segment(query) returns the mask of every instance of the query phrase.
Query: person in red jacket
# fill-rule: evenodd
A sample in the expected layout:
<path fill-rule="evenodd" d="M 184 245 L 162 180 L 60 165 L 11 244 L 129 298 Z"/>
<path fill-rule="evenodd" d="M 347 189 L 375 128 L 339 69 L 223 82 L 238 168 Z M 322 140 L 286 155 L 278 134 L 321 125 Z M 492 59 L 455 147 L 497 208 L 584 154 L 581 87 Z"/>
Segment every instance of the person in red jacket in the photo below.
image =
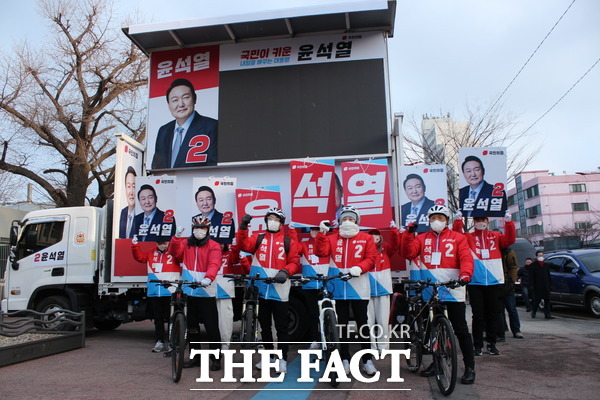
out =
<path fill-rule="evenodd" d="M 390 257 L 394 255 L 398 250 L 399 246 L 399 231 L 393 219 L 390 224 L 390 238 L 389 242 L 384 242 L 383 236 L 379 230 L 375 229 L 371 229 L 368 233 L 373 237 L 377 250 L 378 256 L 377 256 L 374 269 L 368 272 L 370 280 L 370 296 L 368 307 L 368 324 L 370 327 L 377 326 L 380 330 L 377 334 L 371 329 L 372 334 L 371 341 L 371 348 L 379 350 L 389 349 L 389 329 L 390 297 L 393 292 Z"/>
<path fill-rule="evenodd" d="M 499 299 L 501 285 L 504 283 L 504 273 L 502 263 L 502 251 L 514 243 L 516 239 L 516 232 L 514 223 L 511 219 L 511 215 L 508 211 L 505 216 L 505 234 L 487 230 L 489 222 L 487 217 L 473 217 L 475 232 L 466 232 L 467 239 L 475 258 L 473 275 L 471 281 L 467 287 L 472 311 L 472 330 L 474 346 L 474 353 L 477 357 L 482 355 L 484 328 L 486 332 L 487 347 L 488 353 L 492 355 L 499 355 L 500 351 L 496 347 L 496 338 L 501 312 L 501 305 Z M 452 228 L 458 232 L 463 233 L 463 223 L 462 216 L 459 212 Z"/>
<path fill-rule="evenodd" d="M 340 353 L 346 375 L 350 372 L 349 360 L 350 354 L 348 342 L 351 338 L 347 327 L 349 320 L 349 313 L 351 307 L 356 322 L 362 349 L 370 349 L 370 341 L 369 330 L 362 328 L 369 325 L 367 313 L 370 294 L 370 284 L 367 272 L 373 270 L 378 255 L 372 235 L 359 231 L 360 216 L 357 209 L 352 206 L 343 206 L 339 216 L 339 229 L 327 235 L 329 231 L 329 221 L 321 221 L 320 226 L 320 232 L 317 236 L 315 254 L 320 257 L 330 257 L 328 276 L 335 276 L 341 273 L 350 273 L 354 278 L 346 281 L 339 278 L 331 280 L 328 284 L 333 297 L 336 301 L 336 309 L 338 316 L 338 324 L 342 327 L 340 335 Z M 360 368 L 368 375 L 373 375 L 378 372 L 372 361 L 372 356 L 368 354 L 362 357 Z"/>
<path fill-rule="evenodd" d="M 188 337 L 191 349 L 198 348 L 193 342 L 200 342 L 199 322 L 202 318 L 208 337 L 210 349 L 221 349 L 218 313 L 216 303 L 216 284 L 212 286 L 221 265 L 222 255 L 220 245 L 210 238 L 209 232 L 210 226 L 210 219 L 200 216 L 193 220 L 193 228 L 192 235 L 188 238 L 181 238 L 184 228 L 178 228 L 177 235 L 171 241 L 172 253 L 182 265 L 182 278 L 186 281 L 200 282 L 201 286 L 195 289 L 185 285 L 184 290 L 188 297 Z M 211 358 L 210 370 L 216 371 L 221 369 L 220 359 Z M 199 366 L 199 357 L 195 357 L 184 364 L 184 368 Z"/>
<path fill-rule="evenodd" d="M 168 332 L 165 328 L 165 323 L 168 323 L 170 315 L 170 303 L 171 293 L 165 288 L 155 283 L 151 283 L 150 280 L 176 280 L 180 279 L 181 267 L 178 262 L 168 251 L 170 237 L 159 237 L 155 248 L 147 251 L 142 251 L 138 242 L 137 235 L 134 235 L 132 241 L 132 255 L 136 261 L 147 264 L 148 273 L 147 292 L 148 302 L 154 317 L 155 333 L 156 343 L 151 352 L 159 352 L 163 350 L 169 351 L 168 342 Z"/>
<path fill-rule="evenodd" d="M 447 228 L 450 217 L 450 211 L 446 206 L 434 205 L 428 212 L 430 231 L 414 236 L 417 226 L 413 222 L 401 236 L 401 251 L 403 256 L 410 260 L 416 260 L 419 265 L 421 279 L 436 282 L 442 282 L 452 280 L 458 280 L 464 286 L 470 281 L 473 271 L 473 258 L 466 237 L 462 234 L 451 230 Z M 465 304 L 466 292 L 464 287 L 449 289 L 440 287 L 440 296 L 445 299 L 444 303 L 447 307 L 448 317 L 457 336 L 463 357 L 465 371 L 460 383 L 471 384 L 475 381 L 475 365 L 472 340 L 465 317 L 466 308 Z M 432 363 L 427 369 L 421 372 L 421 376 L 433 376 L 435 371 Z"/>
<path fill-rule="evenodd" d="M 249 214 L 244 215 L 236 233 L 237 246 L 240 250 L 254 255 L 250 271 L 250 275 L 260 274 L 261 277 L 270 277 L 274 279 L 274 283 L 266 283 L 262 281 L 255 281 L 259 291 L 259 312 L 258 317 L 261 328 L 261 334 L 266 349 L 274 349 L 271 327 L 274 319 L 279 345 L 283 358 L 279 360 L 278 372 L 287 372 L 287 355 L 289 347 L 289 336 L 288 332 L 289 318 L 288 312 L 289 304 L 289 294 L 291 285 L 288 277 L 300 272 L 300 267 L 297 241 L 284 236 L 283 227 L 285 220 L 285 215 L 281 209 L 272 208 L 267 211 L 265 218 L 267 229 L 264 234 L 253 233 L 252 237 L 248 235 L 248 226 L 252 218 Z M 261 367 L 260 362 L 257 367 Z"/>

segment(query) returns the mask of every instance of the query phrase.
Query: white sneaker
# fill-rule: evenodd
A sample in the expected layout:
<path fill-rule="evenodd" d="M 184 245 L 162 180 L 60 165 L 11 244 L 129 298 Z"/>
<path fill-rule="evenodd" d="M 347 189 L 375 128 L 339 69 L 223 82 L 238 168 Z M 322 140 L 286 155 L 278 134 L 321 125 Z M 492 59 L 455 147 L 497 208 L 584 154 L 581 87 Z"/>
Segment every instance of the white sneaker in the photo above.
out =
<path fill-rule="evenodd" d="M 162 341 L 158 340 L 155 345 L 152 349 L 151 351 L 157 353 L 162 351 L 164 347 L 164 345 Z"/>
<path fill-rule="evenodd" d="M 320 349 L 321 347 L 321 343 L 316 341 L 314 341 L 310 344 L 309 349 L 311 350 Z"/>
<path fill-rule="evenodd" d="M 349 360 L 345 359 L 343 360 L 342 360 L 344 371 L 346 375 L 349 375 L 351 371 L 350 370 Z"/>
<path fill-rule="evenodd" d="M 366 362 L 361 364 L 361 368 L 364 373 L 370 376 L 372 376 L 378 371 L 371 360 L 370 359 Z"/>
<path fill-rule="evenodd" d="M 286 373 L 287 371 L 287 361 L 280 358 L 277 370 L 277 372 L 282 373 Z"/>
<path fill-rule="evenodd" d="M 255 367 L 259 370 L 263 369 L 262 368 L 262 361 L 259 361 L 259 362 L 255 364 Z M 271 357 L 271 361 L 275 360 L 275 358 Z"/>

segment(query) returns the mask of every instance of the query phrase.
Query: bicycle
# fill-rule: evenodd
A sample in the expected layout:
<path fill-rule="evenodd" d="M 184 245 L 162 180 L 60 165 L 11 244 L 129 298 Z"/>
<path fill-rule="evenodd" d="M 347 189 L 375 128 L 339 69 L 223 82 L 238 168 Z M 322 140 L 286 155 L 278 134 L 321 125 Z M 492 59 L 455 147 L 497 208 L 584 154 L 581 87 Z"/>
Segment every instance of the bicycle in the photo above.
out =
<path fill-rule="evenodd" d="M 402 280 L 407 294 L 411 291 L 417 292 L 414 296 L 407 296 L 408 304 L 408 315 L 407 322 L 408 326 L 410 356 L 407 360 L 408 370 L 415 373 L 421 368 L 423 354 L 432 354 L 435 371 L 436 382 L 443 395 L 447 396 L 451 394 L 455 387 L 457 376 L 457 343 L 455 335 L 448 317 L 446 308 L 439 296 L 439 287 L 455 288 L 459 285 L 458 281 L 434 282 L 419 280 Z M 427 301 L 423 300 L 422 291 L 428 287 L 432 289 L 431 298 Z"/>
<path fill-rule="evenodd" d="M 184 361 L 185 349 L 187 345 L 187 325 L 186 321 L 187 309 L 187 296 L 183 290 L 183 285 L 188 285 L 194 290 L 202 285 L 198 282 L 192 282 L 180 280 L 171 281 L 165 280 L 150 280 L 149 282 L 162 286 L 167 289 L 174 286 L 176 290 L 171 294 L 169 327 L 168 329 L 170 350 L 165 353 L 166 357 L 170 351 L 172 371 L 172 379 L 176 384 L 180 380 Z"/>
<path fill-rule="evenodd" d="M 303 276 L 299 278 L 290 278 L 305 283 L 312 279 L 323 283 L 319 287 L 318 301 L 319 319 L 319 325 L 321 337 L 321 348 L 325 355 L 325 363 L 328 363 L 332 353 L 337 350 L 338 354 L 340 350 L 339 335 L 337 329 L 337 314 L 335 308 L 335 301 L 331 292 L 327 288 L 327 282 L 334 279 L 340 278 L 347 281 L 353 277 L 348 274 L 340 274 L 333 276 L 324 276 L 320 273 L 315 276 Z M 337 374 L 331 374 L 330 381 L 331 386 L 336 387 L 340 384 L 337 380 Z"/>
<path fill-rule="evenodd" d="M 274 283 L 273 278 L 265 277 L 260 277 L 259 273 L 254 276 L 244 275 L 224 274 L 224 278 L 230 278 L 237 283 L 250 282 L 246 289 L 244 295 L 241 319 L 241 344 L 243 349 L 251 349 L 257 347 L 259 330 L 258 331 L 259 291 L 254 282 L 261 280 L 267 283 Z"/>

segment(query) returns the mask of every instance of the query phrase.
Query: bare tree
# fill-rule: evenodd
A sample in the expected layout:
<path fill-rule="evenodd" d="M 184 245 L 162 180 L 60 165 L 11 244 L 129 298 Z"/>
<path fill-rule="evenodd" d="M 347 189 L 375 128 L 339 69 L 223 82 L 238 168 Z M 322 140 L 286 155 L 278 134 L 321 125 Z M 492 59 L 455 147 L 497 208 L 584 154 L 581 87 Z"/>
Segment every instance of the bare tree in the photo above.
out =
<path fill-rule="evenodd" d="M 577 222 L 572 225 L 566 225 L 545 233 L 550 237 L 557 238 L 569 238 L 577 240 L 579 247 L 587 247 L 600 244 L 600 214 L 595 213 L 587 221 Z"/>
<path fill-rule="evenodd" d="M 423 131 L 421 123 L 412 118 L 408 119 L 408 123 L 404 133 L 404 155 L 406 164 L 446 164 L 449 206 L 458 210 L 458 152 L 460 147 L 507 147 L 508 156 L 508 183 L 531 162 L 534 156 L 534 150 L 525 143 L 523 133 L 514 131 L 515 121 L 512 115 L 504 112 L 501 105 L 497 104 L 490 108 L 482 106 L 473 107 L 467 104 L 464 118 L 455 121 L 450 118 L 450 114 L 440 118 L 429 118 L 426 114 L 423 119 L 435 119 L 436 129 L 436 136 L 429 131 Z"/>
<path fill-rule="evenodd" d="M 121 130 L 141 142 L 145 135 L 144 91 L 139 89 L 147 85 L 147 59 L 121 32 L 118 26 L 113 23 L 112 2 L 108 0 L 38 0 L 40 14 L 49 22 L 48 41 L 41 46 L 26 43 L 16 46 L 11 56 L 4 55 L 0 61 L 0 137 L 3 143 L 0 159 L 0 169 L 24 177 L 40 186 L 57 206 L 69 206 L 84 205 L 86 201 L 93 205 L 102 205 L 113 195 L 115 141 L 114 133 Z"/>

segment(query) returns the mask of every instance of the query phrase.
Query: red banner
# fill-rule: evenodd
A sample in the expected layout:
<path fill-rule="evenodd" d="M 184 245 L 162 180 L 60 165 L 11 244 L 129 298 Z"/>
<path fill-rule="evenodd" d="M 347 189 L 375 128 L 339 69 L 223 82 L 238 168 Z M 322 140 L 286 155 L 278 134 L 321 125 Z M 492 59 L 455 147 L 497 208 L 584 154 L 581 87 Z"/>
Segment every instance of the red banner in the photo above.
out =
<path fill-rule="evenodd" d="M 185 49 L 153 52 L 151 56 L 150 69 L 150 74 L 149 97 L 152 98 L 165 96 L 165 94 L 170 85 L 175 79 L 182 78 L 189 80 L 193 85 L 196 91 L 219 86 L 219 46 L 208 46 L 206 47 L 197 47 Z"/>
<path fill-rule="evenodd" d="M 264 217 L 268 209 L 275 207 L 281 208 L 281 195 L 279 186 L 269 186 L 271 187 L 247 189 L 236 189 L 236 198 L 237 214 L 239 219 L 238 223 L 245 214 L 250 214 L 253 218 L 248 228 L 251 234 L 256 232 L 261 233 L 266 231 L 266 227 Z"/>
<path fill-rule="evenodd" d="M 318 226 L 321 220 L 331 220 L 335 219 L 336 206 L 335 169 L 334 160 L 322 160 L 318 162 L 291 161 L 290 166 L 292 205 L 292 215 L 294 223 L 298 226 Z"/>
<path fill-rule="evenodd" d="M 357 208 L 361 216 L 360 228 L 388 228 L 393 217 L 392 217 L 389 175 L 387 160 L 372 160 L 368 162 L 346 162 L 342 163 L 342 178 L 344 190 L 343 197 L 345 206 L 353 206 Z"/>

